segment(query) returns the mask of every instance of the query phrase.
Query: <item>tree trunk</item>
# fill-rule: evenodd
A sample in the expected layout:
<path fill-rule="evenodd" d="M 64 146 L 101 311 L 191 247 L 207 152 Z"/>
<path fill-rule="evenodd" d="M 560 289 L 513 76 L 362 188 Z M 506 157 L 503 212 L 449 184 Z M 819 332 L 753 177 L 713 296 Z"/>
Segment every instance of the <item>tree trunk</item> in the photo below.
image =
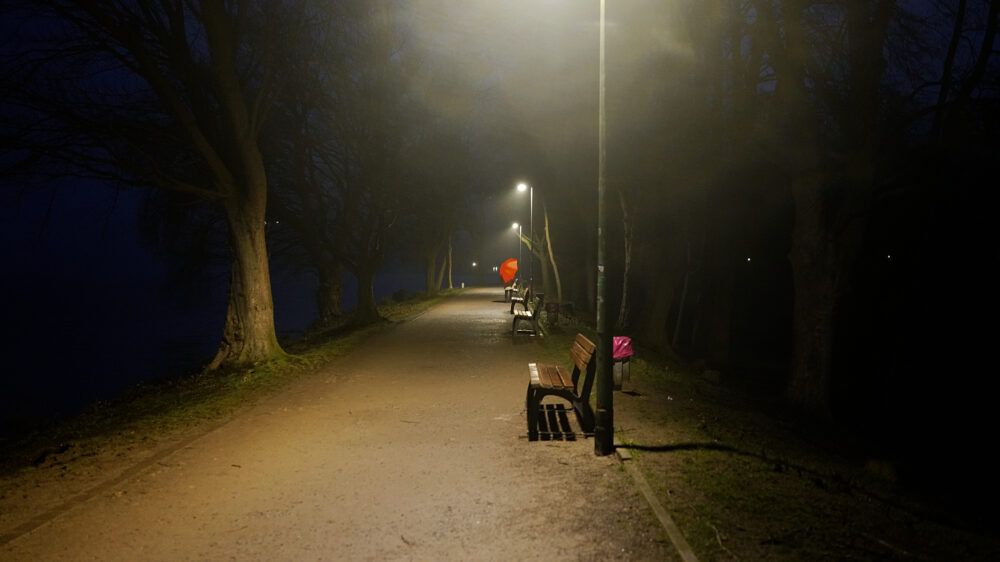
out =
<path fill-rule="evenodd" d="M 598 265 L 596 261 L 596 253 L 586 252 L 586 261 L 587 265 L 585 274 L 586 284 L 586 304 L 581 308 L 586 311 L 591 312 L 596 311 L 597 279 L 597 271 Z M 588 230 L 588 248 L 596 248 L 597 244 L 596 237 L 596 231 L 592 230 Z M 575 304 L 579 307 L 579 302 Z"/>
<path fill-rule="evenodd" d="M 263 188 L 250 191 L 261 194 L 244 204 L 237 201 L 225 206 L 227 213 L 233 257 L 228 294 L 228 304 L 222 340 L 218 352 L 207 368 L 213 370 L 224 364 L 256 364 L 285 356 L 277 341 L 274 320 L 274 313 L 265 236 Z"/>
<path fill-rule="evenodd" d="M 643 309 L 643 339 L 653 347 L 662 352 L 672 349 L 670 342 L 670 332 L 667 327 L 670 309 L 676 296 L 673 280 L 664 277 L 662 271 L 651 268 L 652 276 L 646 276 L 650 281 L 650 285 L 646 291 Z"/>
<path fill-rule="evenodd" d="M 357 296 L 358 304 L 355 316 L 354 322 L 359 325 L 366 325 L 374 323 L 380 318 L 377 308 L 373 292 L 375 272 L 373 266 L 369 264 L 362 264 L 358 267 L 357 276 Z"/>
<path fill-rule="evenodd" d="M 547 209 L 546 210 L 543 204 L 544 224 L 544 233 L 546 241 L 546 249 L 551 265 L 555 283 L 556 285 L 556 298 L 550 302 L 562 303 L 563 297 L 562 287 L 558 269 L 552 248 Z"/>
<path fill-rule="evenodd" d="M 932 124 L 931 135 L 935 142 L 941 143 L 943 139 L 943 125 L 948 108 L 947 103 L 951 93 L 953 76 L 952 70 L 956 53 L 962 37 L 966 7 L 966 0 L 958 0 L 954 28 L 945 59 L 935 112 Z"/>
<path fill-rule="evenodd" d="M 434 292 L 438 292 L 442 286 L 443 283 L 447 265 L 447 259 L 443 259 L 437 273 L 434 286 L 435 287 Z M 436 257 L 435 260 L 436 263 Z"/>
<path fill-rule="evenodd" d="M 671 345 L 676 348 L 680 342 L 680 338 L 681 330 L 686 309 L 686 305 L 688 290 L 690 275 L 690 271 L 688 268 L 684 274 L 676 320 L 672 336 Z"/>
<path fill-rule="evenodd" d="M 277 342 L 265 231 L 268 183 L 263 160 L 255 135 L 262 116 L 248 106 L 237 68 L 236 55 L 238 51 L 229 14 L 221 3 L 207 2 L 201 4 L 206 40 L 211 57 L 211 78 L 219 98 L 223 138 L 228 138 L 221 162 L 229 161 L 228 169 L 213 168 L 215 182 L 225 196 L 222 202 L 227 217 L 234 260 L 231 273 L 227 316 L 220 349 L 209 368 L 225 363 L 239 364 L 265 362 L 286 355 Z"/>
<path fill-rule="evenodd" d="M 810 106 L 806 87 L 809 63 L 808 32 L 801 9 L 785 21 L 789 56 L 787 88 L 782 100 L 790 109 L 787 127 L 791 144 L 784 158 L 794 166 L 791 181 L 795 210 L 795 223 L 790 259 L 795 300 L 793 318 L 794 350 L 786 395 L 791 405 L 802 413 L 825 422 L 832 422 L 831 395 L 836 315 L 839 296 L 851 285 L 852 269 L 862 238 L 875 181 L 874 159 L 879 149 L 881 85 L 885 65 L 881 55 L 894 4 L 887 0 L 880 0 L 873 10 L 860 4 L 850 4 L 847 16 L 848 33 L 852 38 L 847 62 L 852 80 L 848 109 L 836 117 L 852 148 L 835 163 L 838 173 L 831 174 L 820 153 L 820 118 Z"/>
<path fill-rule="evenodd" d="M 823 421 L 830 421 L 832 417 L 830 405 L 834 316 L 836 300 L 836 262 L 833 256 L 833 250 L 828 243 L 829 235 L 824 220 L 825 207 L 823 201 L 820 174 L 816 173 L 801 175 L 793 180 L 796 221 L 790 258 L 795 299 L 793 325 L 795 343 L 791 365 L 791 374 L 786 390 L 788 400 L 798 411 Z"/>
<path fill-rule="evenodd" d="M 552 287 L 552 274 L 548 260 L 546 255 L 539 253 L 533 255 L 538 259 L 539 265 L 538 271 L 533 272 L 541 275 L 540 281 L 536 277 L 535 285 L 532 290 L 546 295 L 546 302 L 550 301 L 553 295 L 551 291 Z"/>
<path fill-rule="evenodd" d="M 696 256 L 694 264 L 700 264 L 695 268 L 693 282 L 689 289 L 694 294 L 688 296 L 688 301 L 693 301 L 692 308 L 698 311 L 691 324 L 690 339 L 691 348 L 701 354 L 712 363 L 725 365 L 730 362 L 732 347 L 732 330 L 734 311 L 734 294 L 735 284 L 733 272 L 733 264 L 737 263 L 737 259 L 726 245 L 720 246 L 719 241 L 713 241 L 706 255 L 705 244 Z"/>
<path fill-rule="evenodd" d="M 454 289 L 452 276 L 453 272 L 453 249 L 452 242 L 450 234 L 448 240 L 447 265 L 448 289 Z"/>
<path fill-rule="evenodd" d="M 622 212 L 624 247 L 624 254 L 623 275 L 621 299 L 619 314 L 616 324 L 616 329 L 622 331 L 628 327 L 630 319 L 630 312 L 629 289 L 632 265 L 633 225 L 625 197 L 620 188 L 618 191 L 620 205 Z"/>
<path fill-rule="evenodd" d="M 790 4 L 783 18 L 779 18 L 776 5 L 762 12 L 762 25 L 768 27 L 776 70 L 782 78 L 775 90 L 776 103 L 784 107 L 781 144 L 782 158 L 788 171 L 795 208 L 795 224 L 789 257 L 794 287 L 793 337 L 794 343 L 790 375 L 785 391 L 790 406 L 806 416 L 822 421 L 830 421 L 830 387 L 832 367 L 832 332 L 833 296 L 829 286 L 827 226 L 824 221 L 823 180 L 821 161 L 819 119 L 810 101 L 811 93 L 808 87 L 811 53 L 803 2 Z M 784 32 L 779 30 L 779 20 L 784 22 Z"/>
<path fill-rule="evenodd" d="M 427 294 L 430 295 L 437 293 L 440 287 L 440 282 L 436 276 L 436 264 L 437 250 L 433 249 L 428 251 L 424 254 L 425 266 L 425 285 Z"/>
<path fill-rule="evenodd" d="M 343 316 L 342 299 L 342 276 L 343 268 L 339 263 L 319 262 L 316 265 L 319 282 L 315 296 L 318 313 L 316 325 L 320 329 L 335 326 Z"/>

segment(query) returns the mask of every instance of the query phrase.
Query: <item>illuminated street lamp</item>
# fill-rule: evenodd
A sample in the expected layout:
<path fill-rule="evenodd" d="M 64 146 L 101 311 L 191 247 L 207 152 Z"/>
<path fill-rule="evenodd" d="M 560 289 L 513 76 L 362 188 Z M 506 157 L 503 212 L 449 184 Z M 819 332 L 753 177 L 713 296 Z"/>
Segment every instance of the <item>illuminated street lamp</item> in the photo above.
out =
<path fill-rule="evenodd" d="M 517 185 L 517 190 L 521 192 L 528 191 L 529 193 L 529 237 L 532 244 L 534 243 L 533 228 L 533 188 L 534 187 L 522 182 Z M 533 292 L 534 291 L 533 282 L 533 248 L 529 246 L 529 286 Z"/>

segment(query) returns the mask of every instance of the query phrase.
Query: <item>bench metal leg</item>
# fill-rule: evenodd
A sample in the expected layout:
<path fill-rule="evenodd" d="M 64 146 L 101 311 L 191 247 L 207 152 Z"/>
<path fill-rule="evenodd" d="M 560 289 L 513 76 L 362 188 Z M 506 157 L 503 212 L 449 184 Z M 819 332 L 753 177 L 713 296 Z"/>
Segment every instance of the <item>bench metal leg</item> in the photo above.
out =
<path fill-rule="evenodd" d="M 596 424 L 595 421 L 595 415 L 589 403 L 586 403 L 581 400 L 573 401 L 573 405 L 579 423 L 584 432 L 588 433 L 593 432 Z"/>
<path fill-rule="evenodd" d="M 595 427 L 595 416 L 590 404 L 580 399 L 568 400 L 570 398 L 561 394 L 556 394 L 535 388 L 529 384 L 526 396 L 525 407 L 527 415 L 528 435 L 529 441 L 537 441 L 539 437 L 538 424 L 539 413 L 542 409 L 540 403 L 542 398 L 547 395 L 553 394 L 569 401 L 581 430 L 585 434 L 593 434 Z"/>

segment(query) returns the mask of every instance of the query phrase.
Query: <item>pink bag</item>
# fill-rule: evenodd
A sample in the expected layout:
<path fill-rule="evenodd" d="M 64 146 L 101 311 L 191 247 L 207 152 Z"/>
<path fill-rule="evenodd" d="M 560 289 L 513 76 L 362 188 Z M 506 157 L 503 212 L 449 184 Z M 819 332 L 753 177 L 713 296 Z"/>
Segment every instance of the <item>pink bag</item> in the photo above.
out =
<path fill-rule="evenodd" d="M 613 359 L 624 359 L 633 355 L 633 351 L 630 337 L 613 337 Z"/>

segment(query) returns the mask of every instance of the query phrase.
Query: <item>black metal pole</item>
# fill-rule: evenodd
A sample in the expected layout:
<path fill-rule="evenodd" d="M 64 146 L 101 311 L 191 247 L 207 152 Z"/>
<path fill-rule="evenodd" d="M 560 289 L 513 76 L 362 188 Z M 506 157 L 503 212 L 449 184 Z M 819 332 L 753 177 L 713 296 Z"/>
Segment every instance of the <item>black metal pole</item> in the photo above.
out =
<path fill-rule="evenodd" d="M 535 240 L 533 236 L 533 186 L 529 185 L 529 235 L 531 240 L 531 244 L 529 247 L 529 286 L 531 287 L 532 295 L 534 295 L 536 291 L 533 285 L 533 270 L 534 254 L 533 249 Z"/>
<path fill-rule="evenodd" d="M 611 338 L 608 332 L 608 320 L 606 298 L 606 242 L 607 226 L 606 203 L 606 170 L 605 71 L 605 0 L 600 0 L 599 111 L 599 163 L 598 186 L 598 260 L 596 316 L 597 338 L 597 366 L 596 397 L 597 407 L 595 425 L 595 454 L 601 456 L 614 453 L 613 432 L 613 406 L 612 353 Z"/>

